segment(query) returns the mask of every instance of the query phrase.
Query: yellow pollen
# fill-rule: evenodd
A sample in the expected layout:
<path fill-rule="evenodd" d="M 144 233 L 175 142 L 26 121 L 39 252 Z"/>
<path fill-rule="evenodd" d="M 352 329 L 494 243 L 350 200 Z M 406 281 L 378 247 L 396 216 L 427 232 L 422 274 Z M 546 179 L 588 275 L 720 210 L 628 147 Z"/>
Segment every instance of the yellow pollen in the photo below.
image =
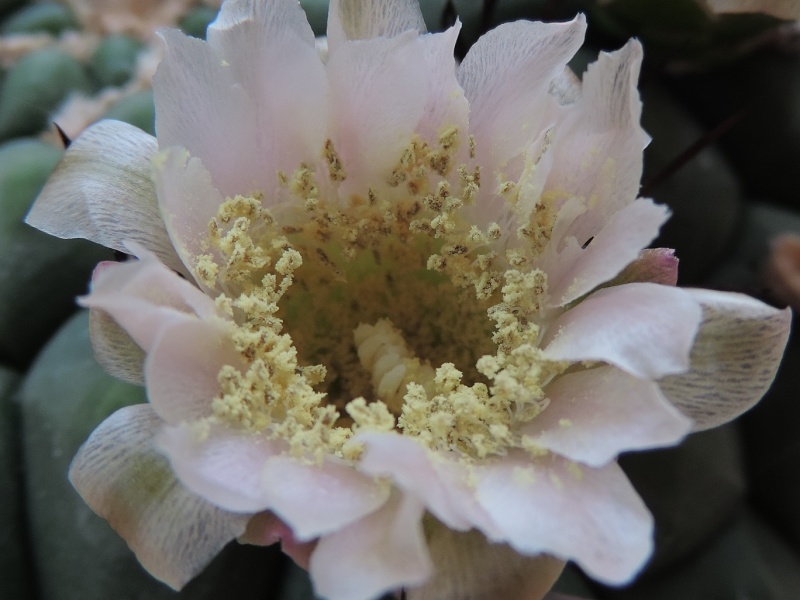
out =
<path fill-rule="evenodd" d="M 228 197 L 208 224 L 208 250 L 195 258 L 194 274 L 214 295 L 219 316 L 229 328 L 238 359 L 218 372 L 219 392 L 212 402 L 213 416 L 196 424 L 201 435 L 215 419 L 287 443 L 293 455 L 318 462 L 331 453 L 347 460 L 357 461 L 361 450 L 352 435 L 362 431 L 395 431 L 417 438 L 431 448 L 458 452 L 468 461 L 521 448 L 533 455 L 546 454 L 520 432 L 520 425 L 533 420 L 547 405 L 545 386 L 568 366 L 545 359 L 541 349 L 540 313 L 547 294 L 547 277 L 532 266 L 553 224 L 555 199 L 539 201 L 517 244 L 507 250 L 498 245 L 509 232 L 496 223 L 473 223 L 467 216 L 481 190 L 480 167 L 458 164 L 462 133 L 455 127 L 443 129 L 432 142 L 413 135 L 385 182 L 376 182 L 347 198 L 339 198 L 336 186 L 320 185 L 316 174 L 325 172 L 332 182 L 344 181 L 347 170 L 330 139 L 321 148 L 321 165 L 300 164 L 292 173 L 278 172 L 279 191 L 298 208 L 285 223 L 270 210 L 271 199 L 258 195 Z M 519 185 L 511 181 L 500 185 L 500 194 L 516 201 Z M 469 156 L 476 156 L 475 138 L 468 136 Z M 519 476 L 530 483 L 534 476 L 527 471 Z"/>
<path fill-rule="evenodd" d="M 323 157 L 328 166 L 328 172 L 329 176 L 332 181 L 340 182 L 345 180 L 347 175 L 340 158 L 334 147 L 332 140 L 328 139 L 324 144 Z"/>

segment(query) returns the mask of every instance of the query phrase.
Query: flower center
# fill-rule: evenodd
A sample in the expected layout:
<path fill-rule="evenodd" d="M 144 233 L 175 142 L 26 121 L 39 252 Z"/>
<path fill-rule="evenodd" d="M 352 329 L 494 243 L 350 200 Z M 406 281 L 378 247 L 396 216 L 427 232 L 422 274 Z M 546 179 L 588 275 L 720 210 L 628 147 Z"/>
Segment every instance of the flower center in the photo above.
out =
<path fill-rule="evenodd" d="M 480 188 L 479 171 L 453 167 L 458 132 L 443 132 L 437 149 L 413 139 L 384 187 L 342 200 L 336 192 L 347 171 L 330 142 L 324 144 L 322 167 L 313 172 L 306 164 L 280 179 L 289 200 L 267 211 L 259 195 L 228 197 L 209 224 L 210 253 L 198 257 L 195 271 L 202 283 L 218 293 L 216 303 L 231 325 L 241 364 L 224 366 L 219 375 L 221 390 L 213 404 L 214 418 L 287 441 L 295 455 L 319 459 L 332 452 L 348 459 L 356 459 L 361 449 L 349 439 L 358 430 L 395 430 L 418 437 L 431 447 L 455 449 L 467 456 L 480 457 L 526 446 L 514 427 L 537 416 L 546 402 L 542 387 L 564 367 L 543 359 L 538 345 L 541 333 L 537 320 L 540 300 L 546 292 L 546 276 L 536 269 L 524 269 L 526 258 L 516 250 L 502 256 L 494 249 L 500 226 L 490 223 L 483 231 L 463 215 Z"/>

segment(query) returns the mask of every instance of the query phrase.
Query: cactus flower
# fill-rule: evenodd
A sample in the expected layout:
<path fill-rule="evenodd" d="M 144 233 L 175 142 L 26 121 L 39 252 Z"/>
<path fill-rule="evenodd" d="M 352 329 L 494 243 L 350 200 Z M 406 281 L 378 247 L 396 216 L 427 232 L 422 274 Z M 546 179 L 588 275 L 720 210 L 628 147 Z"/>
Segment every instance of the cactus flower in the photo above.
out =
<path fill-rule="evenodd" d="M 652 552 L 653 518 L 614 460 L 621 452 L 677 444 L 688 432 L 720 425 L 752 406 L 770 386 L 787 340 L 790 314 L 741 295 L 675 287 L 677 260 L 669 250 L 643 250 L 656 236 L 669 210 L 637 196 L 647 136 L 639 126 L 640 106 L 636 85 L 643 51 L 637 41 L 599 58 L 580 81 L 565 67 L 584 39 L 584 17 L 564 23 L 509 22 L 482 36 L 458 66 L 452 54 L 461 24 L 428 34 L 415 0 L 333 0 L 330 5 L 327 55 L 321 57 L 303 12 L 295 0 L 228 0 L 203 41 L 166 31 L 164 58 L 154 79 L 157 139 L 121 122 L 100 121 L 73 142 L 27 218 L 29 223 L 59 237 L 85 237 L 136 257 L 98 266 L 83 305 L 91 308 L 91 334 L 98 359 L 113 375 L 146 385 L 149 403 L 118 410 L 94 432 L 73 461 L 70 477 L 83 498 L 125 538 L 149 572 L 176 589 L 187 583 L 228 541 L 276 542 L 308 568 L 317 593 L 331 600 L 365 600 L 403 588 L 408 598 L 542 598 L 569 559 L 601 582 L 627 583 Z"/>

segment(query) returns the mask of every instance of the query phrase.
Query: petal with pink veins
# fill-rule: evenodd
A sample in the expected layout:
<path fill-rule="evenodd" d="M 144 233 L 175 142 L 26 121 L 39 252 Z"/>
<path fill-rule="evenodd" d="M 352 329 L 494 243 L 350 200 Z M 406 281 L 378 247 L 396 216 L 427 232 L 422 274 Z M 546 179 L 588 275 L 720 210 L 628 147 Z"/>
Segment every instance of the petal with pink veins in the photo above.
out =
<path fill-rule="evenodd" d="M 603 361 L 614 365 L 636 377 L 652 379 L 685 371 L 689 369 L 689 355 L 702 315 L 701 305 L 687 292 L 678 288 L 648 283 L 632 283 L 626 285 L 602 289 L 592 294 L 559 317 L 552 325 L 543 343 L 545 357 L 554 360 L 575 362 L 582 361 Z"/>
<path fill-rule="evenodd" d="M 490 543 L 479 531 L 455 532 L 437 523 L 432 523 L 427 527 L 428 547 L 435 566 L 434 575 L 423 586 L 406 590 L 406 599 L 411 600 L 480 600 L 491 598 L 506 600 L 541 600 L 551 588 L 562 572 L 565 562 L 547 555 L 533 557 L 521 555 L 506 544 Z"/>
<path fill-rule="evenodd" d="M 532 421 L 521 429 L 521 433 L 529 438 L 538 446 L 556 453 L 568 459 L 598 468 L 614 460 L 621 452 L 673 445 L 691 431 L 692 422 L 666 400 L 655 382 L 636 378 L 614 367 L 606 366 L 566 374 L 560 377 L 545 390 L 550 404 Z"/>
<path fill-rule="evenodd" d="M 506 542 L 523 554 L 535 555 L 544 553 L 574 561 L 592 577 L 606 583 L 619 584 L 629 581 L 638 571 L 649 557 L 653 547 L 653 520 L 646 507 L 616 463 L 597 469 L 579 466 L 556 456 L 532 459 L 520 451 L 513 451 L 506 457 L 474 468 L 478 499 L 502 531 L 502 536 L 497 540 Z"/>
<path fill-rule="evenodd" d="M 162 424 L 149 405 L 143 404 L 123 408 L 108 418 L 94 431 L 73 460 L 69 475 L 71 481 L 88 505 L 109 523 L 128 543 L 143 566 L 155 577 L 177 590 L 200 572 L 228 542 L 243 534 L 251 515 L 228 513 L 186 490 L 174 477 L 167 462 L 154 448 L 153 439 Z"/>
<path fill-rule="evenodd" d="M 222 320 L 190 319 L 164 328 L 151 348 L 145 364 L 145 373 L 148 390 L 148 398 L 153 408 L 166 423 L 174 425 L 211 416 L 213 399 L 220 390 L 218 375 L 223 366 L 228 364 L 244 371 L 243 360 L 233 343 L 228 325 Z"/>
<path fill-rule="evenodd" d="M 395 491 L 380 509 L 347 527 L 321 538 L 311 557 L 310 574 L 316 590 L 328 600 L 368 600 L 404 586 L 413 586 L 421 584 L 431 576 L 433 568 L 427 549 L 421 521 L 424 510 L 420 502 L 412 497 Z"/>
<path fill-rule="evenodd" d="M 367 40 L 379 37 L 391 38 L 411 29 L 419 33 L 425 33 L 427 29 L 417 0 L 331 0 L 329 7 L 327 33 L 330 48 L 332 53 L 347 40 Z"/>
<path fill-rule="evenodd" d="M 386 502 L 389 495 L 388 487 L 361 473 L 334 458 L 329 458 L 321 465 L 305 464 L 300 460 L 287 455 L 277 455 L 269 458 L 262 470 L 262 481 L 269 504 L 269 508 L 290 525 L 295 536 L 300 541 L 306 541 L 338 530 L 374 512 Z"/>
<path fill-rule="evenodd" d="M 242 182 L 246 186 L 237 191 L 245 194 L 254 180 L 258 182 L 257 189 L 265 194 L 265 203 L 270 205 L 278 186 L 278 170 L 290 174 L 303 164 L 315 164 L 323 147 L 326 123 L 325 107 L 326 79 L 325 69 L 315 46 L 314 34 L 299 3 L 295 0 L 278 0 L 268 3 L 255 0 L 237 0 L 224 3 L 217 19 L 208 27 L 207 38 L 209 43 L 227 64 L 235 82 L 241 85 L 254 106 L 254 120 L 249 126 L 258 134 L 257 143 L 260 150 L 255 170 Z M 216 177 L 213 165 L 205 164 Z"/>
<path fill-rule="evenodd" d="M 91 126 L 72 142 L 38 197 L 26 219 L 28 224 L 60 238 L 85 238 L 118 251 L 127 252 L 124 241 L 135 240 L 154 253 L 172 269 L 185 272 L 183 265 L 172 246 L 161 218 L 152 177 L 151 161 L 157 150 L 156 139 L 136 127 L 119 121 L 103 120 Z"/>
<path fill-rule="evenodd" d="M 610 285 L 621 285 L 634 282 L 649 282 L 672 286 L 677 286 L 679 259 L 674 255 L 674 250 L 666 248 L 644 249 L 635 261 L 631 263 L 616 276 Z"/>
<path fill-rule="evenodd" d="M 351 192 L 366 196 L 369 187 L 366 182 L 375 187 L 385 186 L 422 118 L 429 96 L 423 44 L 415 32 L 407 32 L 391 39 L 381 38 L 343 43 L 336 52 L 332 52 L 326 65 L 329 83 L 328 92 L 329 132 L 333 147 L 341 160 L 345 173 L 337 178 L 340 182 L 340 196 L 347 198 Z"/>
<path fill-rule="evenodd" d="M 702 321 L 690 358 L 690 368 L 688 372 L 666 377 L 659 382 L 662 390 L 668 399 L 695 421 L 696 429 L 701 430 L 720 425 L 736 417 L 753 406 L 770 387 L 780 364 L 790 331 L 791 309 L 778 310 L 745 295 L 688 288 L 687 293 L 702 306 Z"/>
<path fill-rule="evenodd" d="M 262 161 L 258 138 L 256 111 L 252 101 L 238 82 L 230 65 L 205 41 L 189 37 L 176 30 L 167 30 L 161 34 L 165 44 L 164 57 L 153 79 L 156 110 L 156 129 L 161 150 L 174 146 L 186 147 L 193 157 L 199 158 L 211 174 L 215 186 L 225 195 L 248 194 L 262 188 L 262 176 L 267 166 Z"/>
<path fill-rule="evenodd" d="M 455 456 L 450 460 L 443 453 L 431 451 L 414 439 L 394 433 L 365 432 L 356 435 L 354 440 L 364 444 L 365 450 L 358 464 L 358 470 L 376 477 L 391 477 L 395 485 L 405 492 L 413 495 L 423 502 L 427 510 L 452 529 L 466 530 L 476 526 L 491 532 L 491 521 L 475 500 L 473 491 L 468 484 L 469 473 Z"/>

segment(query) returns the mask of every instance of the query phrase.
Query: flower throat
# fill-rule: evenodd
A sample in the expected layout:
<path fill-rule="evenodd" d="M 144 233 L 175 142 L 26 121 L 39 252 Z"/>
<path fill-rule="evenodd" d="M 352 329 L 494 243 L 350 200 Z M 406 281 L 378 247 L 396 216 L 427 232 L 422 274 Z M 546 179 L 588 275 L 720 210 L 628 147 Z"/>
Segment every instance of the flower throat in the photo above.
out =
<path fill-rule="evenodd" d="M 468 456 L 483 456 L 525 444 L 511 433 L 515 421 L 533 419 L 546 402 L 540 384 L 557 373 L 558 367 L 541 359 L 534 316 L 547 283 L 538 270 L 523 271 L 525 259 L 513 251 L 501 257 L 493 249 L 500 228 L 493 223 L 484 231 L 466 224 L 461 211 L 473 202 L 480 186 L 479 170 L 453 169 L 458 132 L 446 131 L 434 150 L 415 138 L 404 152 L 382 193 L 369 188 L 364 198 L 352 196 L 346 206 L 322 192 L 315 173 L 305 165 L 279 179 L 291 198 L 287 206 L 264 209 L 260 195 L 228 197 L 209 224 L 210 252 L 198 257 L 195 271 L 202 284 L 221 291 L 215 302 L 234 325 L 233 339 L 242 364 L 225 366 L 219 373 L 220 392 L 213 402 L 214 417 L 288 442 L 293 454 L 319 460 L 329 451 L 354 460 L 360 449 L 349 438 L 360 430 L 392 430 L 420 437 L 430 446 L 458 449 Z M 326 143 L 322 153 L 330 183 L 342 182 L 347 173 L 331 142 Z"/>

